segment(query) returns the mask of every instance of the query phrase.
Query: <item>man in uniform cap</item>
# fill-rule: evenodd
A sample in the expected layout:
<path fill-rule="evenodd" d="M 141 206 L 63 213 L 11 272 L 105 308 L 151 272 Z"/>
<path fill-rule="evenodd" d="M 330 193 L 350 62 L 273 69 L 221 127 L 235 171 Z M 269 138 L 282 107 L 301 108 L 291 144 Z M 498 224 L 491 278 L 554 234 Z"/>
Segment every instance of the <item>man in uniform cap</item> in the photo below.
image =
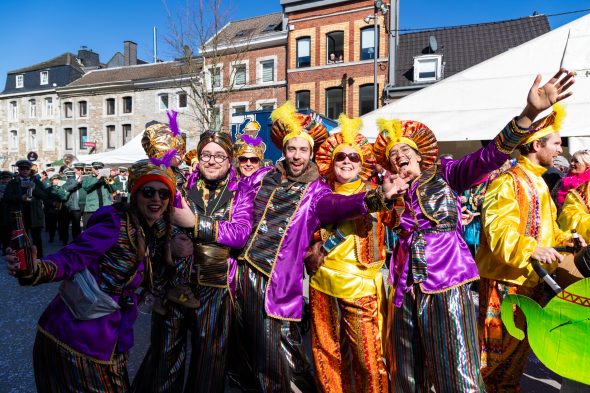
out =
<path fill-rule="evenodd" d="M 117 194 L 119 194 L 123 198 L 127 198 L 128 188 L 127 184 L 128 182 L 128 174 L 127 167 L 120 166 L 122 167 L 118 167 L 118 174 L 114 178 L 114 182 L 113 186 Z"/>
<path fill-rule="evenodd" d="M 65 203 L 65 207 L 64 211 L 65 215 L 64 222 L 65 228 L 69 228 L 71 222 L 72 238 L 76 238 L 80 234 L 81 230 L 80 224 L 86 198 L 86 192 L 82 187 L 82 182 L 84 175 L 85 163 L 74 163 L 74 169 L 66 169 L 64 173 L 66 174 L 66 181 L 62 188 L 67 192 L 68 197 Z M 65 243 L 69 242 L 69 235 L 66 230 Z"/>
<path fill-rule="evenodd" d="M 6 187 L 7 183 L 11 180 L 13 176 L 12 172 L 4 170 L 0 172 L 0 245 L 3 252 L 9 245 L 11 235 L 10 230 L 10 218 L 7 209 L 7 205 L 3 197 Z"/>
<path fill-rule="evenodd" d="M 45 189 L 40 180 L 32 175 L 32 161 L 23 159 L 16 162 L 18 175 L 7 184 L 3 199 L 9 212 L 21 211 L 23 215 L 24 225 L 29 232 L 33 243 L 37 248 L 37 257 L 43 257 L 43 248 L 41 234 L 44 223 L 43 206 L 42 201 L 46 203 L 51 203 L 54 198 L 49 191 Z"/>
<path fill-rule="evenodd" d="M 91 164 L 92 170 L 91 175 L 83 178 L 82 187 L 86 192 L 85 209 L 83 215 L 83 223 L 85 228 L 86 228 L 88 220 L 93 213 L 101 207 L 112 205 L 112 195 L 114 191 L 113 185 L 108 183 L 100 171 L 100 169 L 104 169 L 104 163 L 96 161 Z"/>

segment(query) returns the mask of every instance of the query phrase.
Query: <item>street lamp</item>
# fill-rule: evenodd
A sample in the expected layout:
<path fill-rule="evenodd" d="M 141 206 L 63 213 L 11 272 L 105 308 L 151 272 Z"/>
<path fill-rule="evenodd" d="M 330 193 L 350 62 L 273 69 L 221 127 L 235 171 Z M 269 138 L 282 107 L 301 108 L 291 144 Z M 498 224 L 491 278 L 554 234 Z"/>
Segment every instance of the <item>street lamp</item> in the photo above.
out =
<path fill-rule="evenodd" d="M 374 51 L 373 55 L 374 59 L 374 89 L 373 94 L 374 110 L 376 110 L 378 106 L 377 79 L 377 74 L 378 40 L 378 14 L 380 11 L 383 16 L 388 12 L 388 8 L 386 4 L 384 4 L 382 0 L 375 0 L 374 5 L 374 15 L 368 15 L 364 18 L 364 22 L 368 25 L 372 19 L 374 22 Z"/>

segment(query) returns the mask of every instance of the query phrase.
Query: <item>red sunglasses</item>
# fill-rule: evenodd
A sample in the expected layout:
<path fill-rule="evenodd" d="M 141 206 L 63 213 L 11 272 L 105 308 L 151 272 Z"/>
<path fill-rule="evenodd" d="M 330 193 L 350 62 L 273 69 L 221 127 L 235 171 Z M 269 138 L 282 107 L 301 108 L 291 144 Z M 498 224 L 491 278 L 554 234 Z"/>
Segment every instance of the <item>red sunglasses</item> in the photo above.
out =
<path fill-rule="evenodd" d="M 360 155 L 357 153 L 351 153 L 339 152 L 334 155 L 334 160 L 335 162 L 339 162 L 343 161 L 347 158 L 353 163 L 358 163 L 362 160 L 361 159 Z"/>

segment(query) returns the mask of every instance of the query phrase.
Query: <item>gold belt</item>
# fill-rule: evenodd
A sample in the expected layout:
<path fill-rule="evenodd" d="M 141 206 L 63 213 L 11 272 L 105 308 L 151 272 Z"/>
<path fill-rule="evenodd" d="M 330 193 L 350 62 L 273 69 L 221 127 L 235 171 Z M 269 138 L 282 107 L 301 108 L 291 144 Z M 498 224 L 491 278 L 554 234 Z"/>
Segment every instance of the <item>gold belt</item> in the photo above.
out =
<path fill-rule="evenodd" d="M 195 260 L 197 264 L 207 265 L 211 265 L 221 263 L 226 263 L 228 258 L 230 257 L 230 249 L 212 245 L 202 244 L 197 244 L 194 249 L 195 251 Z"/>

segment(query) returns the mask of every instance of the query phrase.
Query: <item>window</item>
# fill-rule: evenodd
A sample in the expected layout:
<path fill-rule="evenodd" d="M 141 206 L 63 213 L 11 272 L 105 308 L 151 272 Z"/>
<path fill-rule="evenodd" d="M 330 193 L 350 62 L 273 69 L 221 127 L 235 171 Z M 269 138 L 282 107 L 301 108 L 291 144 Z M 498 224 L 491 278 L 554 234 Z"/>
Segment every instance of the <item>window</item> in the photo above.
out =
<path fill-rule="evenodd" d="M 64 110 L 65 118 L 72 118 L 73 114 L 72 112 L 73 112 L 72 108 L 73 106 L 72 102 L 65 102 L 64 105 Z"/>
<path fill-rule="evenodd" d="M 53 115 L 53 103 L 52 98 L 45 98 L 45 116 L 48 117 L 52 117 Z"/>
<path fill-rule="evenodd" d="M 29 117 L 31 118 L 35 118 L 37 115 L 37 110 L 36 101 L 35 99 L 31 99 L 30 101 L 29 99 Z"/>
<path fill-rule="evenodd" d="M 327 55 L 326 63 L 330 64 L 343 62 L 344 48 L 344 31 L 337 31 L 326 34 L 327 44 L 327 48 L 326 57 Z"/>
<path fill-rule="evenodd" d="M 240 114 L 245 112 L 246 110 L 246 106 L 244 105 L 233 106 L 233 114 Z"/>
<path fill-rule="evenodd" d="M 181 93 L 178 93 L 178 108 L 185 108 L 188 106 L 187 99 L 187 93 L 183 92 L 179 92 Z"/>
<path fill-rule="evenodd" d="M 374 27 L 373 26 L 369 27 L 361 28 L 361 49 L 360 60 L 365 60 L 374 59 L 375 53 L 375 46 Z M 379 45 L 379 41 L 377 41 L 377 58 L 379 55 L 378 51 Z M 379 28 L 377 28 L 377 32 L 379 36 Z"/>
<path fill-rule="evenodd" d="M 212 88 L 220 88 L 221 86 L 221 70 L 218 66 L 213 68 L 212 67 L 210 71 L 211 75 L 211 80 Z"/>
<path fill-rule="evenodd" d="M 87 102 L 85 101 L 81 101 L 78 103 L 79 109 L 79 117 L 86 117 L 87 115 Z"/>
<path fill-rule="evenodd" d="M 54 147 L 54 140 L 53 129 L 51 128 L 46 128 L 45 131 L 45 137 L 44 148 L 47 149 L 53 149 Z"/>
<path fill-rule="evenodd" d="M 374 84 L 366 84 L 368 85 L 363 85 L 359 87 L 359 117 L 374 110 L 374 95 L 373 96 L 374 88 Z"/>
<path fill-rule="evenodd" d="M 115 126 L 113 125 L 108 125 L 107 127 L 106 125 L 107 141 L 107 148 L 109 149 L 113 149 L 116 147 L 115 144 L 115 137 L 116 139 L 115 130 Z"/>
<path fill-rule="evenodd" d="M 81 127 L 78 129 L 79 133 L 79 148 L 82 150 L 86 150 L 87 148 L 88 147 L 84 144 L 89 141 L 88 140 L 87 128 L 85 127 Z"/>
<path fill-rule="evenodd" d="M 311 55 L 310 57 L 311 49 L 311 42 L 310 37 L 305 37 L 297 39 L 297 62 L 296 67 L 298 68 L 309 67 L 311 64 Z"/>
<path fill-rule="evenodd" d="M 122 140 L 123 144 L 125 144 L 129 142 L 132 138 L 131 131 L 131 124 L 123 124 L 122 127 Z"/>
<path fill-rule="evenodd" d="M 160 111 L 164 111 L 168 109 L 169 107 L 169 95 L 166 93 L 162 94 L 161 93 L 158 97 L 158 101 L 159 109 Z"/>
<path fill-rule="evenodd" d="M 269 60 L 261 62 L 262 74 L 262 82 L 264 83 L 273 82 L 275 78 L 274 77 L 274 60 Z"/>
<path fill-rule="evenodd" d="M 37 134 L 35 129 L 29 129 L 28 132 L 28 138 L 27 142 L 28 146 L 28 150 L 32 150 L 33 151 L 37 150 Z"/>
<path fill-rule="evenodd" d="M 106 100 L 106 114 L 109 115 L 115 115 L 115 99 L 113 98 L 109 98 L 107 99 Z"/>
<path fill-rule="evenodd" d="M 296 102 L 296 107 L 297 109 L 301 109 L 310 108 L 310 91 L 308 90 L 303 90 L 305 91 L 300 91 L 296 92 L 295 100 Z"/>
<path fill-rule="evenodd" d="M 124 97 L 123 98 L 123 113 L 132 113 L 132 97 L 128 96 Z"/>
<path fill-rule="evenodd" d="M 234 84 L 237 86 L 241 86 L 246 84 L 247 82 L 246 73 L 246 64 L 239 64 L 234 66 Z"/>
<path fill-rule="evenodd" d="M 72 150 L 73 148 L 73 129 L 71 128 L 65 128 L 64 131 L 65 149 L 68 150 Z"/>
<path fill-rule="evenodd" d="M 16 120 L 18 117 L 18 106 L 17 101 L 11 101 L 9 104 L 10 110 L 9 108 L 10 117 L 12 120 Z"/>
<path fill-rule="evenodd" d="M 262 110 L 271 110 L 275 109 L 275 103 L 271 103 L 273 102 L 269 103 L 263 103 L 259 105 L 259 109 Z"/>
<path fill-rule="evenodd" d="M 22 75 L 16 75 L 16 88 L 23 88 L 24 86 L 24 75 L 20 74 Z"/>
<path fill-rule="evenodd" d="M 339 115 L 343 112 L 343 88 L 339 87 L 332 88 L 326 89 L 326 114 L 328 118 L 333 119 L 337 119 Z"/>
<path fill-rule="evenodd" d="M 50 82 L 48 82 L 48 77 L 49 71 L 41 71 L 40 74 L 40 85 L 46 85 Z"/>
<path fill-rule="evenodd" d="M 441 69 L 441 65 L 442 55 L 428 55 L 422 56 L 414 57 L 414 82 L 428 82 L 435 81 L 440 79 L 442 75 Z"/>
<path fill-rule="evenodd" d="M 255 30 L 254 28 L 249 28 L 251 29 L 246 29 L 238 31 L 235 35 L 234 38 L 239 38 L 250 37 Z"/>
<path fill-rule="evenodd" d="M 9 142 L 9 150 L 18 150 L 18 131 L 16 130 L 12 130 L 10 131 Z"/>

